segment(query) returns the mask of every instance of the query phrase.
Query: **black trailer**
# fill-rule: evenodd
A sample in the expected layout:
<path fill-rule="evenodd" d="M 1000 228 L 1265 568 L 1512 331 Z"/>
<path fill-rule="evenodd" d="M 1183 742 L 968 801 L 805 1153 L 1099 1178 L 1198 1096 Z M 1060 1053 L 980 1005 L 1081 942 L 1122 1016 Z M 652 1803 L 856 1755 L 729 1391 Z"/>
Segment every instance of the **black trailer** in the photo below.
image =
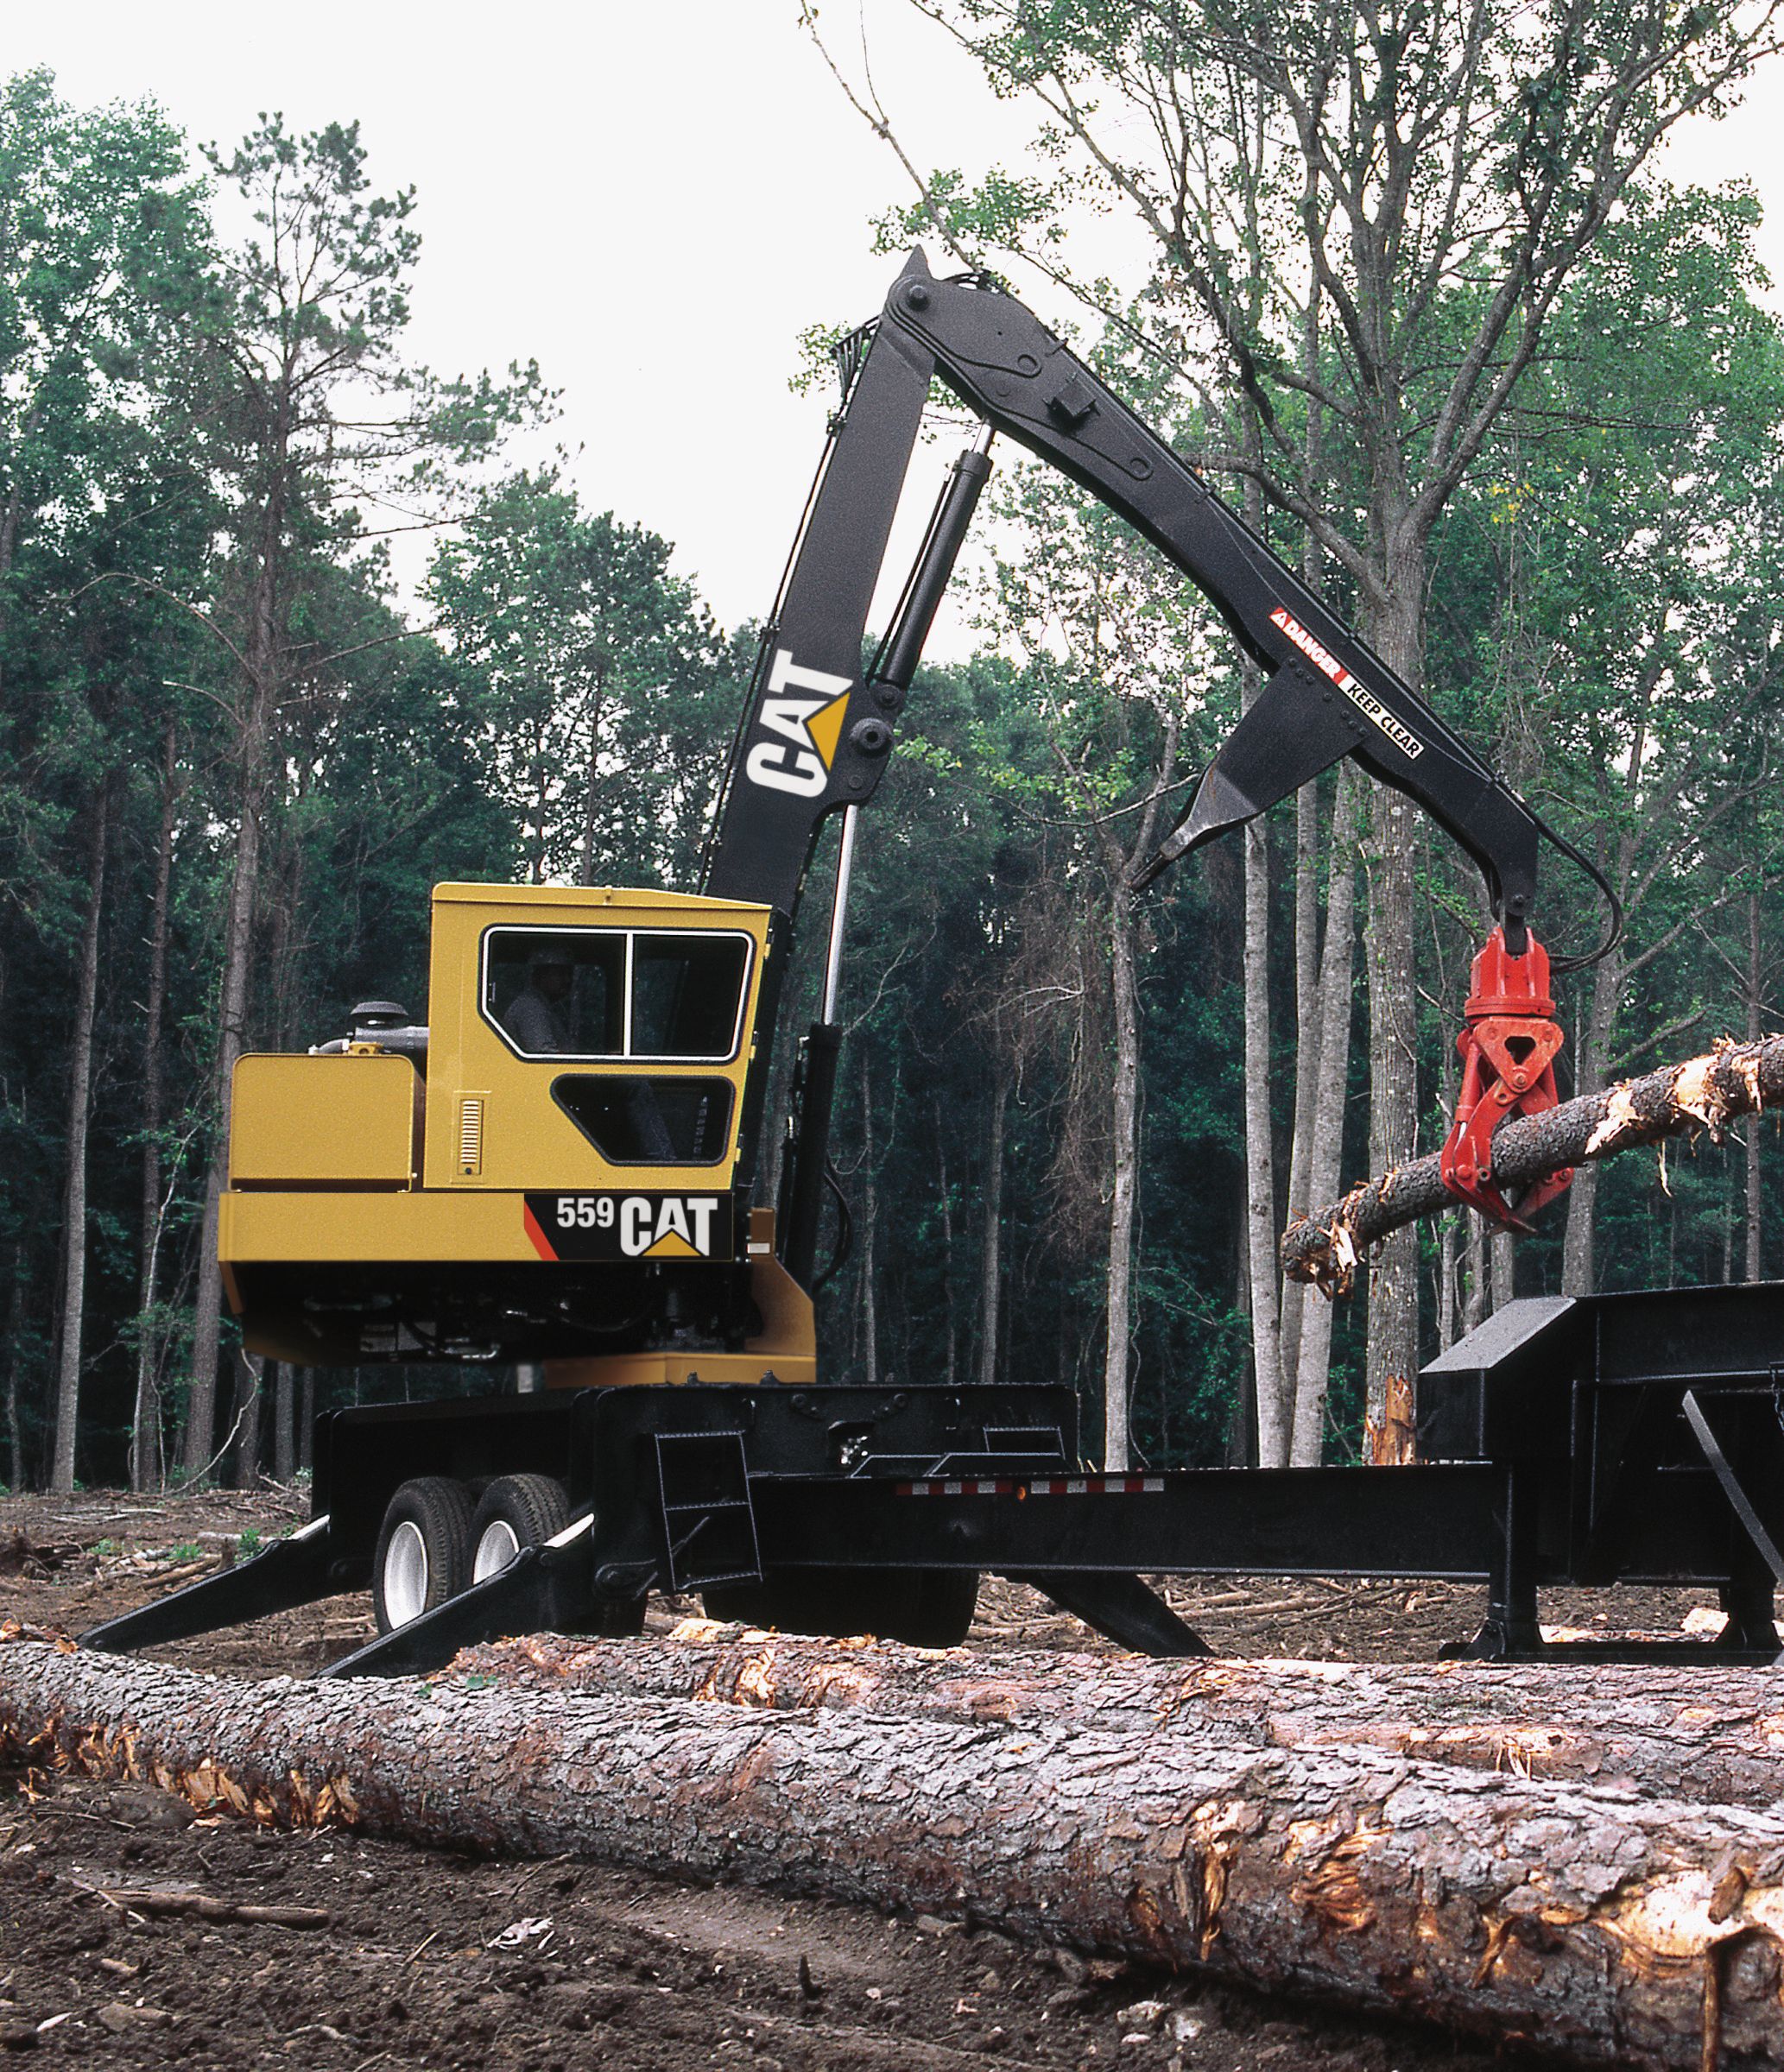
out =
<path fill-rule="evenodd" d="M 1421 1373 L 1417 1391 L 1419 1466 L 1102 1475 L 1079 1461 L 1074 1395 L 1062 1387 L 630 1387 L 343 1411 L 318 1420 L 313 1520 L 251 1561 L 91 1630 L 82 1645 L 119 1651 L 177 1639 L 368 1584 L 394 1503 L 417 1478 L 473 1488 L 498 1475 L 558 1478 L 569 1521 L 499 1570 L 334 1665 L 329 1675 L 431 1671 L 462 1646 L 522 1631 L 636 1633 L 650 1592 L 698 1592 L 725 1616 L 812 1611 L 812 1631 L 883 1631 L 937 1642 L 957 1637 L 982 1571 L 1022 1578 L 1119 1644 L 1156 1655 L 1205 1652 L 1142 1576 L 1228 1573 L 1447 1578 L 1485 1586 L 1483 1623 L 1452 1652 L 1485 1660 L 1686 1658 L 1745 1665 L 1779 1658 L 1773 1596 L 1784 1575 L 1784 1284 L 1514 1301 Z M 1545 1642 L 1537 1619 L 1544 1586 L 1687 1583 L 1718 1590 L 1726 1625 L 1707 1640 Z"/>

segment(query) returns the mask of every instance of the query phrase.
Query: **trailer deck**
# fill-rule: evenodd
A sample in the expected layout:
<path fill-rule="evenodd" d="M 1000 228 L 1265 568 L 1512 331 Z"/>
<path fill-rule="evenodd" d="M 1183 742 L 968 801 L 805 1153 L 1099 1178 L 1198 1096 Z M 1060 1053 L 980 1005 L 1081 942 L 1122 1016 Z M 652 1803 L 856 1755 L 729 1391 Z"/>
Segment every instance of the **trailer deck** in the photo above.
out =
<path fill-rule="evenodd" d="M 813 1571 L 844 1576 L 996 1573 L 1024 1580 L 1122 1646 L 1155 1654 L 1201 1652 L 1203 1644 L 1141 1577 L 1237 1573 L 1441 1578 L 1483 1584 L 1484 1618 L 1452 1652 L 1484 1660 L 1686 1658 L 1749 1664 L 1779 1658 L 1773 1595 L 1784 1576 L 1784 1285 L 1513 1302 L 1422 1372 L 1417 1389 L 1420 1466 L 1098 1474 L 1079 1459 L 1075 1395 L 1060 1387 L 639 1387 L 343 1411 L 318 1421 L 313 1519 L 255 1559 L 90 1631 L 83 1645 L 118 1651 L 179 1638 L 367 1583 L 384 1507 L 409 1476 L 529 1472 L 563 1477 L 572 1519 L 550 1541 L 522 1549 L 511 1565 L 336 1664 L 330 1675 L 427 1671 L 474 1642 L 527 1630 L 636 1632 L 650 1591 L 724 1593 Z M 1710 1640 L 1546 1642 L 1537 1616 L 1543 1587 L 1667 1582 L 1716 1588 L 1728 1623 Z"/>

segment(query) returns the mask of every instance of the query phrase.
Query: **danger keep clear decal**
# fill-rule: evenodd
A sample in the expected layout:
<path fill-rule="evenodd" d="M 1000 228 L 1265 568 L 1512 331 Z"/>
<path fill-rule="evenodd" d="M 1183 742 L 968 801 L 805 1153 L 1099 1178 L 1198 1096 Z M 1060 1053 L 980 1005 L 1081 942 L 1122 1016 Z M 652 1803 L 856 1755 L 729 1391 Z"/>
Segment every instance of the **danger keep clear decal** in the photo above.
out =
<path fill-rule="evenodd" d="M 526 1233 L 541 1258 L 549 1261 L 614 1261 L 636 1260 L 730 1260 L 733 1257 L 732 1199 L 729 1194 L 623 1192 L 529 1192 L 523 1197 Z"/>

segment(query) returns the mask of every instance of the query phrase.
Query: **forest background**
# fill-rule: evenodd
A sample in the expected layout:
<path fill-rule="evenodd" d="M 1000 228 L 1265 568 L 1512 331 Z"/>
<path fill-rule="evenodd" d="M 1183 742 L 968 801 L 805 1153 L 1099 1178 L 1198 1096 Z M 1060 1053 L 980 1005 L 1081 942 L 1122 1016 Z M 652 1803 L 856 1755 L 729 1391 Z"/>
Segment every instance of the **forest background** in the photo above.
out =
<path fill-rule="evenodd" d="M 691 885 L 756 637 L 718 627 L 653 534 L 508 456 L 561 407 L 539 369 L 442 377 L 405 355 L 414 197 L 373 193 L 352 126 L 298 135 L 264 117 L 237 148 L 197 150 L 150 104 L 76 109 L 38 72 L 0 92 L 0 1287 L 7 1320 L 0 1445 L 11 1485 L 295 1472 L 312 1411 L 397 1393 L 509 1384 L 495 1374 L 270 1368 L 241 1355 L 210 1269 L 228 1074 L 240 1052 L 329 1039 L 363 996 L 425 1007 L 426 894 L 442 878 Z M 1567 1079 L 1582 1090 L 1719 1033 L 1769 1027 L 1779 965 L 1779 475 L 1784 355 L 1755 254 L 1752 192 L 1667 187 L 1653 161 L 1670 127 L 1732 94 L 1773 52 L 1775 12 L 1478 6 L 1360 16 L 1301 0 L 1248 9 L 923 0 L 1003 97 L 1031 95 L 1047 117 L 1036 157 L 985 181 L 917 164 L 876 231 L 889 254 L 918 234 L 964 264 L 1038 263 L 1057 291 L 1044 310 L 1615 883 L 1630 913 L 1623 947 L 1560 985 Z M 1391 1248 L 1355 1305 L 1281 1286 L 1272 1242 L 1287 1211 L 1439 1136 L 1453 1079 L 1452 1031 L 1484 909 L 1466 861 L 1395 799 L 1340 772 L 1136 900 L 1125 880 L 1255 686 L 1211 612 L 1123 527 L 1053 477 L 1003 467 L 971 660 L 925 672 L 863 842 L 849 940 L 840 1145 L 857 1236 L 820 1312 L 832 1371 L 875 1383 L 1006 1374 L 1074 1383 L 1110 1462 L 1352 1457 L 1389 1382 L 1510 1293 L 1752 1278 L 1778 1270 L 1782 1200 L 1769 1134 L 1591 1174 L 1515 1249 L 1458 1215 Z M 1143 227 L 1151 259 L 1139 281 L 1079 277 L 1061 225 L 1088 194 Z M 1553 857 L 1540 925 L 1559 948 L 1586 947 L 1602 919 L 1578 874 Z M 896 119 L 839 58 L 837 85 L 896 146 Z M 394 546 L 432 542 L 420 586 L 397 584 Z M 817 435 L 822 339 L 804 368 Z"/>

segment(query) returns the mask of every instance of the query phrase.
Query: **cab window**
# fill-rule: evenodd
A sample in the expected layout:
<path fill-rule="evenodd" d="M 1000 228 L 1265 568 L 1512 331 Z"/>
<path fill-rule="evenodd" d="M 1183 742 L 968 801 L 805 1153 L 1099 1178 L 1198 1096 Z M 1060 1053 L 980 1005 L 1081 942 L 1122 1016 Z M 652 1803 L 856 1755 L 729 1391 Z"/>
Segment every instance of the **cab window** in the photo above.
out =
<path fill-rule="evenodd" d="M 623 1055 L 627 938 L 619 932 L 505 929 L 490 931 L 486 939 L 484 1004 L 486 1014 L 523 1056 L 616 1057 Z"/>
<path fill-rule="evenodd" d="M 490 929 L 484 937 L 482 1008 L 485 1018 L 522 1057 L 724 1062 L 737 1055 L 752 944 L 745 934 L 716 932 L 517 927 Z"/>
<path fill-rule="evenodd" d="M 707 1059 L 728 1058 L 735 1052 L 749 939 L 731 935 L 640 934 L 634 936 L 630 1056 Z"/>
<path fill-rule="evenodd" d="M 730 1080 L 713 1077 L 563 1074 L 553 1081 L 553 1096 L 605 1160 L 616 1165 L 656 1164 L 700 1166 L 719 1163 L 729 1153 L 733 1091 Z"/>

